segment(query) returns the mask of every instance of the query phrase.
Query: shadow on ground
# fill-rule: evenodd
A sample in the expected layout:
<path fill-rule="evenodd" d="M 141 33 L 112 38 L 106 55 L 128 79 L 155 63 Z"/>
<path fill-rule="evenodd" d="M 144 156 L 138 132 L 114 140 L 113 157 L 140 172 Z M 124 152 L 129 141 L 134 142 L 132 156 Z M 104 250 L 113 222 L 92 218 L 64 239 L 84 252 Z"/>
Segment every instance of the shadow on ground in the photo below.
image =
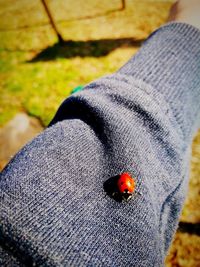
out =
<path fill-rule="evenodd" d="M 193 234 L 200 236 L 200 223 L 193 223 L 183 222 L 179 222 L 178 229 L 177 229 L 179 232 Z"/>
<path fill-rule="evenodd" d="M 57 58 L 72 58 L 77 56 L 82 57 L 99 57 L 108 55 L 111 52 L 116 49 L 120 47 L 140 47 L 143 40 L 136 41 L 138 40 L 134 40 L 131 38 L 121 38 L 119 39 L 106 39 L 102 40 L 82 41 L 66 41 L 54 44 L 54 45 L 46 48 L 37 54 L 34 58 L 27 62 L 31 62 L 46 61 L 53 60 Z"/>

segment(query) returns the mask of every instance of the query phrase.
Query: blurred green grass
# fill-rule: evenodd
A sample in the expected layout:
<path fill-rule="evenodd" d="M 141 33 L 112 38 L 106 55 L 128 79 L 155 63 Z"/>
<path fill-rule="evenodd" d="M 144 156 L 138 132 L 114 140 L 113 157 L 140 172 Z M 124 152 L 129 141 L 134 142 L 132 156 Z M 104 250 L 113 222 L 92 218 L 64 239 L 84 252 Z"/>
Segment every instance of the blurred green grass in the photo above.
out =
<path fill-rule="evenodd" d="M 59 105 L 67 96 L 69 96 L 73 88 L 81 84 L 86 84 L 99 77 L 113 72 L 125 63 L 137 50 L 138 46 L 132 47 L 123 47 L 117 48 L 105 56 L 100 56 L 104 51 L 96 52 L 99 57 L 89 56 L 82 57 L 78 56 L 74 56 L 70 59 L 70 53 L 68 58 L 63 57 L 60 55 L 51 59 L 51 57 L 47 60 L 32 61 L 37 54 L 35 52 L 21 51 L 17 51 L 9 52 L 5 50 L 0 50 L 0 128 L 19 111 L 24 111 L 33 116 L 39 118 L 44 126 L 48 125 Z M 95 49 L 102 49 L 102 47 L 100 46 Z M 93 49 L 91 46 L 87 49 Z"/>

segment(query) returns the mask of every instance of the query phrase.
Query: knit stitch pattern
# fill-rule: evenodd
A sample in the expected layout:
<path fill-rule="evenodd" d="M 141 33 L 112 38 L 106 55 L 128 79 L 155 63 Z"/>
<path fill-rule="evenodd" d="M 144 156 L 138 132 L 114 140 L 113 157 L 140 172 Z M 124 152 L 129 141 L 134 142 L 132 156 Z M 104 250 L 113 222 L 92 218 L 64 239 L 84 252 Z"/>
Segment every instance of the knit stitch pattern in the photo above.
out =
<path fill-rule="evenodd" d="M 0 177 L 0 263 L 4 266 L 118 266 L 158 267 L 162 266 L 171 241 L 176 230 L 187 188 L 192 138 L 198 127 L 200 111 L 200 34 L 198 29 L 184 23 L 170 23 L 160 28 L 149 37 L 140 50 L 125 66 L 115 73 L 88 84 L 81 92 L 77 92 L 63 102 L 48 128 L 20 151 L 5 168 Z M 118 202 L 105 193 L 103 184 L 109 179 L 123 172 L 128 172 L 135 177 L 137 193 L 129 202 Z"/>

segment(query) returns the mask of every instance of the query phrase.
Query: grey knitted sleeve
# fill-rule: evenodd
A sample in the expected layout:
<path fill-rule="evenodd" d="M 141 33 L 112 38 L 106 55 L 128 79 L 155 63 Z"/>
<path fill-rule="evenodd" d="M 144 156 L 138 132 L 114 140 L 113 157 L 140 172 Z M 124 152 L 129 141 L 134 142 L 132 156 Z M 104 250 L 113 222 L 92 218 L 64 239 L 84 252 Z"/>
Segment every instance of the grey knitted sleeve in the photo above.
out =
<path fill-rule="evenodd" d="M 127 64 L 114 74 L 102 78 L 87 85 L 82 91 L 71 96 L 63 102 L 51 124 L 47 129 L 19 152 L 0 175 L 0 264 L 7 266 L 120 266 L 156 267 L 162 266 L 176 227 L 187 189 L 189 162 L 192 138 L 199 125 L 200 105 L 200 31 L 190 25 L 179 23 L 170 23 L 160 28 L 149 37 L 140 50 Z M 104 186 L 105 182 L 123 172 L 128 172 L 135 177 L 137 192 L 129 202 L 117 201 L 107 194 Z"/>

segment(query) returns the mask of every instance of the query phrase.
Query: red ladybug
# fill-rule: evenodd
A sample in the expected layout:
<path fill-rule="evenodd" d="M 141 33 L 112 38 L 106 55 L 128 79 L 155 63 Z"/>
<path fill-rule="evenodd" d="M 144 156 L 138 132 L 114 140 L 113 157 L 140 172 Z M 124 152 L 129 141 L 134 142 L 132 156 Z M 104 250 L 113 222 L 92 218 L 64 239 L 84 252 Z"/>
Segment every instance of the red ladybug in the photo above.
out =
<path fill-rule="evenodd" d="M 132 178 L 128 173 L 124 173 L 122 174 L 121 174 L 117 182 L 117 185 L 118 189 L 122 196 L 122 198 L 126 200 L 126 201 L 130 199 L 135 190 L 135 182 L 134 178 Z"/>

